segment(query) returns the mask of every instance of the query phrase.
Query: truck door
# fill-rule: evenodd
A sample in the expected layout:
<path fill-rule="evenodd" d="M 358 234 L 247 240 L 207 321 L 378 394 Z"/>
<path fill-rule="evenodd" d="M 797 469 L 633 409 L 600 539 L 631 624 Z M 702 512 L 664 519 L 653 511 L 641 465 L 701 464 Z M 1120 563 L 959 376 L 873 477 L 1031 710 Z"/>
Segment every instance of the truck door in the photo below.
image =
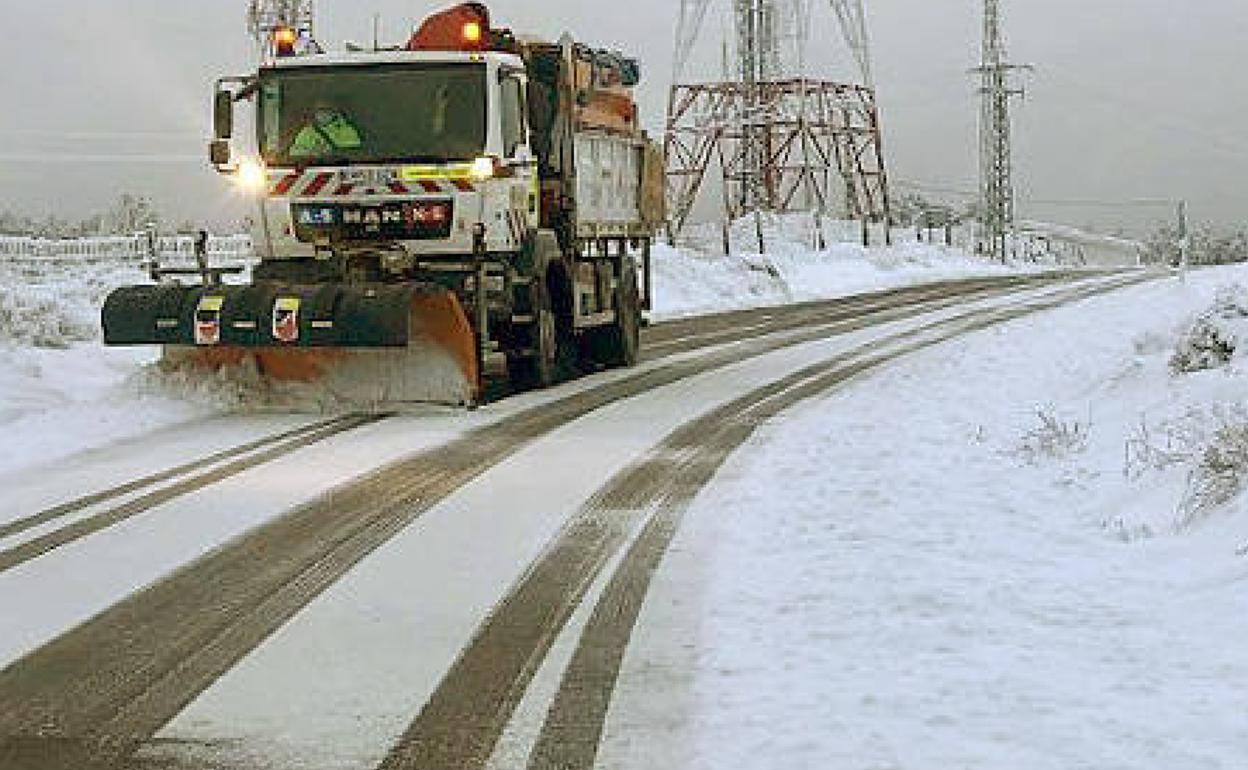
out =
<path fill-rule="evenodd" d="M 511 195 L 511 209 L 525 224 L 526 230 L 536 228 L 540 225 L 539 210 L 539 187 L 536 158 L 529 143 L 529 131 L 525 98 L 527 86 L 525 78 L 522 74 L 512 72 L 503 74 L 501 82 L 501 119 L 504 148 L 504 163 L 513 170 L 514 180 Z"/>

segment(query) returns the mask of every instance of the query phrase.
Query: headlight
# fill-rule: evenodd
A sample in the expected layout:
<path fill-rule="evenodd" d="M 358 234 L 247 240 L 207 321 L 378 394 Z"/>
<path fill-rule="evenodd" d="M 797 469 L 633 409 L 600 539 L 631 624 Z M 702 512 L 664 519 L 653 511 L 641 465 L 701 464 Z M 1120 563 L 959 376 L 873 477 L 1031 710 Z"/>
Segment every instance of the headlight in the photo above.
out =
<path fill-rule="evenodd" d="M 245 158 L 239 162 L 235 175 L 235 183 L 242 191 L 252 194 L 259 194 L 267 188 L 267 173 L 265 167 L 260 161 L 250 158 Z"/>
<path fill-rule="evenodd" d="M 469 169 L 468 174 L 473 181 L 480 182 L 485 181 L 494 177 L 496 172 L 496 166 L 495 159 L 491 157 L 478 157 L 472 163 Z"/>

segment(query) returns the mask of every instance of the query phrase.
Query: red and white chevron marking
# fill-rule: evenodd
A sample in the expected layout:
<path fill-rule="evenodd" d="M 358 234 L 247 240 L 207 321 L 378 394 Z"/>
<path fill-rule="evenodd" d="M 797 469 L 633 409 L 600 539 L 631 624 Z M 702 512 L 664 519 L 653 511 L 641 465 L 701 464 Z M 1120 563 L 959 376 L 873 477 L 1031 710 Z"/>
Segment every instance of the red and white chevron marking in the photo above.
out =
<path fill-rule="evenodd" d="M 310 198 L 328 198 L 354 196 L 393 195 L 448 194 L 477 192 L 477 186 L 467 179 L 429 179 L 413 182 L 391 181 L 383 185 L 364 185 L 346 181 L 335 172 L 291 171 L 270 177 L 270 194 L 279 197 Z"/>

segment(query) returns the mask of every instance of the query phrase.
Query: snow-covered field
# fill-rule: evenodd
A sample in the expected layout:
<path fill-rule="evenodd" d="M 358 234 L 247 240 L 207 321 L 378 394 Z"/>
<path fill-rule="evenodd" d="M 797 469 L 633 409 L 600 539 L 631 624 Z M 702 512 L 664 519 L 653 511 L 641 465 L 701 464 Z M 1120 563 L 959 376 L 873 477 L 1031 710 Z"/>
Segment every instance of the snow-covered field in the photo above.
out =
<path fill-rule="evenodd" d="M 11 471 L 50 461 L 77 450 L 98 446 L 206 412 L 204 407 L 142 387 L 136 374 L 156 357 L 155 351 L 143 349 L 108 349 L 99 343 L 99 310 L 108 291 L 120 285 L 145 279 L 135 263 L 99 261 L 30 261 L 0 260 L 0 430 L 21 440 L 0 443 L 0 471 Z"/>
<path fill-rule="evenodd" d="M 602 759 L 609 767 L 757 768 L 1104 770 L 1242 768 L 1248 760 L 1248 500 L 1238 493 L 1248 476 L 1248 302 L 1242 287 L 1214 301 L 1222 285 L 1248 285 L 1248 269 L 1236 266 L 1193 273 L 1187 284 L 1166 280 L 1016 322 L 914 355 L 766 426 L 696 504 L 651 594 L 627 663 Z"/>
<path fill-rule="evenodd" d="M 136 259 L 0 259 L 0 429 L 26 439 L 0 445 L 0 473 L 16 471 L 238 405 L 244 382 L 192 383 L 182 378 L 153 376 L 154 348 L 107 349 L 98 342 L 99 308 L 111 287 L 147 281 Z M 776 236 L 770 241 L 769 256 L 711 256 L 688 249 L 657 248 L 655 256 L 655 318 L 847 294 L 870 289 L 961 275 L 992 273 L 1004 270 L 952 250 L 912 244 L 873 250 L 838 244 L 818 253 L 794 240 Z"/>

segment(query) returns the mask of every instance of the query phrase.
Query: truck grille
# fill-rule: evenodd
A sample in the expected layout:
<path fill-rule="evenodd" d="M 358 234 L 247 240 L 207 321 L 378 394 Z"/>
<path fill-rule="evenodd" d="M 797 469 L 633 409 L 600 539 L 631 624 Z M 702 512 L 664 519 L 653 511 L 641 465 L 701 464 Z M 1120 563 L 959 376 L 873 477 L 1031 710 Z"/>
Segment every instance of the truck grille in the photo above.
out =
<path fill-rule="evenodd" d="M 332 204 L 312 203 L 291 205 L 295 236 L 299 241 L 307 243 L 323 242 L 327 239 L 332 243 L 386 240 L 418 240 L 447 239 L 451 233 L 454 212 L 452 200 L 415 200 L 411 201 L 391 201 L 366 204 Z"/>

